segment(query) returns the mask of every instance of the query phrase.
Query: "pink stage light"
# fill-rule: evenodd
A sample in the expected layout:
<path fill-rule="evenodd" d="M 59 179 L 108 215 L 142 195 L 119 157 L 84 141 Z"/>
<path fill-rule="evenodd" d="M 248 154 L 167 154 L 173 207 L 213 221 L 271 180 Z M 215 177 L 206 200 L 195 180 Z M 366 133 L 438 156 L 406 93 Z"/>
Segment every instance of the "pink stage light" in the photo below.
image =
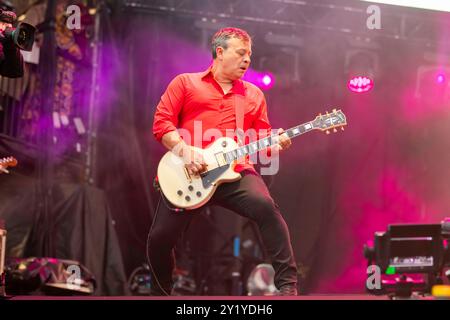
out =
<path fill-rule="evenodd" d="M 275 81 L 274 75 L 269 72 L 260 72 L 249 68 L 243 78 L 245 80 L 252 83 L 260 88 L 260 89 L 265 90 L 271 89 L 274 85 Z"/>
<path fill-rule="evenodd" d="M 262 79 L 262 83 L 266 86 L 270 85 L 272 82 L 272 78 L 268 75 L 264 75 Z"/>
<path fill-rule="evenodd" d="M 275 80 L 274 82 L 274 77 L 273 75 L 269 73 L 264 73 L 266 74 L 262 74 L 262 76 L 260 79 L 261 84 L 259 86 L 261 89 L 266 90 L 270 89 L 273 87 Z"/>
<path fill-rule="evenodd" d="M 438 84 L 442 84 L 444 83 L 446 79 L 444 74 L 441 73 L 437 75 L 436 80 Z"/>
<path fill-rule="evenodd" d="M 348 87 L 350 91 L 358 93 L 368 92 L 369 91 L 373 88 L 374 84 L 373 80 L 365 76 L 358 76 L 351 78 L 348 82 Z"/>

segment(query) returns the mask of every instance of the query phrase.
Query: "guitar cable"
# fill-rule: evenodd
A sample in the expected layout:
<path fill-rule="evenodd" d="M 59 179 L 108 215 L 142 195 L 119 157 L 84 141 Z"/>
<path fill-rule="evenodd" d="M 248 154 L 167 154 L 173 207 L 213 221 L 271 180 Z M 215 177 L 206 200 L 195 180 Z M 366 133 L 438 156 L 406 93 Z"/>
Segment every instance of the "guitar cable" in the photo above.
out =
<path fill-rule="evenodd" d="M 148 263 L 150 270 L 152 274 L 152 277 L 154 277 L 155 281 L 158 286 L 166 296 L 170 296 L 161 285 L 152 266 L 149 255 L 150 246 L 149 248 L 150 239 L 150 235 L 152 231 L 155 222 L 158 214 L 161 201 L 162 195 L 158 201 L 153 220 L 147 237 L 146 248 L 147 263 Z"/>
<path fill-rule="evenodd" d="M 167 201 L 167 200 L 162 193 L 161 191 L 161 197 L 163 200 L 167 208 L 171 211 L 179 213 L 179 212 L 183 212 L 186 210 L 184 209 L 179 208 L 171 207 Z"/>
<path fill-rule="evenodd" d="M 165 290 L 160 283 L 152 266 L 149 255 L 149 251 L 150 249 L 149 245 L 150 241 L 150 236 L 158 214 L 161 201 L 162 198 L 164 202 L 168 209 L 175 212 L 182 212 L 185 210 L 183 209 L 175 208 L 171 208 L 167 202 L 160 188 L 158 187 L 157 189 L 160 193 L 160 197 L 157 204 L 154 217 L 149 231 L 148 233 L 146 245 L 146 250 L 147 262 L 148 264 L 153 277 L 154 277 L 156 283 L 161 290 L 166 296 L 170 296 L 170 294 L 165 291 Z"/>

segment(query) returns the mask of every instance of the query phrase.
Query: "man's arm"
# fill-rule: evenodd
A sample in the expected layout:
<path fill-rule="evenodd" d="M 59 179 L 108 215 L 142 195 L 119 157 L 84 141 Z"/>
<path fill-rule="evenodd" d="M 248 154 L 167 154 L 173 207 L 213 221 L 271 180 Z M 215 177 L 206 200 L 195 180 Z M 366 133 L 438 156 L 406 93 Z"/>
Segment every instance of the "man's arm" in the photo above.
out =
<path fill-rule="evenodd" d="M 194 148 L 186 144 L 177 131 L 178 117 L 184 103 L 185 89 L 182 77 L 178 75 L 170 84 L 162 96 L 155 113 L 153 127 L 153 133 L 156 139 L 162 143 L 166 148 L 176 154 L 177 156 L 182 157 L 190 174 L 196 174 L 202 171 L 206 168 L 202 155 Z"/>
<path fill-rule="evenodd" d="M 162 96 L 155 112 L 153 126 L 153 133 L 156 139 L 164 145 L 168 150 L 172 150 L 176 145 L 183 141 L 177 131 L 178 120 L 178 116 L 184 102 L 184 89 L 181 77 L 179 76 L 173 79 Z"/>
<path fill-rule="evenodd" d="M 161 140 L 161 143 L 169 150 L 173 150 L 173 148 L 177 145 L 182 142 L 184 142 L 180 136 L 177 131 L 172 131 L 165 134 L 164 135 Z"/>
<path fill-rule="evenodd" d="M 178 117 L 184 103 L 184 98 L 185 92 L 182 77 L 178 76 L 171 81 L 161 98 L 155 112 L 153 124 L 153 134 L 156 140 L 162 143 L 167 148 L 173 147 L 175 142 L 179 142 L 180 138 L 177 131 Z M 170 135 L 166 136 L 167 133 L 171 133 Z"/>

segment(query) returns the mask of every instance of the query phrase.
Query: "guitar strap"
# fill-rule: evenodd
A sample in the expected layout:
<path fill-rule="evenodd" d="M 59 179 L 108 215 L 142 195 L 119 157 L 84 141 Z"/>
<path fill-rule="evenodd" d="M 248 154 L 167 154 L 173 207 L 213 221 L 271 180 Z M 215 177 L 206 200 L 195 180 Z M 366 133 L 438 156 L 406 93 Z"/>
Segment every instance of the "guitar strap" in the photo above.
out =
<path fill-rule="evenodd" d="M 242 95 L 238 94 L 234 94 L 236 125 L 236 135 L 238 140 L 238 144 L 242 146 L 243 145 L 245 144 L 244 137 L 244 113 L 245 107 L 244 98 Z"/>
<path fill-rule="evenodd" d="M 241 146 L 245 145 L 244 136 L 244 120 L 245 106 L 244 95 L 234 93 L 234 98 L 235 106 L 236 128 L 236 135 L 238 140 L 238 144 Z M 242 233 L 244 223 L 241 217 L 238 217 L 235 223 L 234 228 L 234 232 L 235 234 L 233 240 L 234 248 L 239 248 L 241 243 Z M 239 279 L 242 270 L 242 266 L 235 262 L 232 267 L 232 290 L 233 294 L 240 295 L 241 293 L 239 289 L 239 286 L 235 283 L 235 279 Z M 240 251 L 235 249 L 233 255 L 238 258 L 240 257 Z M 237 161 L 240 162 L 244 160 L 242 159 Z M 235 261 L 239 261 L 236 258 Z"/>

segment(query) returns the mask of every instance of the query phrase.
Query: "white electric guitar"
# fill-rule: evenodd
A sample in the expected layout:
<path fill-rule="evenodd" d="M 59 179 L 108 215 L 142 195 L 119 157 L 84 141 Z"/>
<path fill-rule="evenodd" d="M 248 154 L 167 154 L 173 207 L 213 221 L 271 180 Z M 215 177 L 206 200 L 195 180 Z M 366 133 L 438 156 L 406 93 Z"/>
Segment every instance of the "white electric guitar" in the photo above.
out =
<path fill-rule="evenodd" d="M 232 182 L 240 179 L 241 175 L 233 170 L 238 159 L 256 153 L 278 143 L 278 135 L 267 137 L 240 147 L 233 139 L 226 137 L 219 138 L 206 148 L 197 150 L 203 155 L 204 160 L 207 165 L 207 170 L 198 175 L 190 175 L 182 159 L 170 151 L 165 154 L 160 161 L 157 172 L 158 180 L 160 188 L 167 200 L 176 207 L 189 210 L 198 208 L 207 203 L 214 193 L 216 189 L 221 183 Z M 314 120 L 289 129 L 284 132 L 290 139 L 313 130 L 318 130 L 325 131 L 328 135 L 331 128 L 336 132 L 337 127 L 343 128 L 346 124 L 346 118 L 342 111 L 334 109 L 332 113 L 317 116 Z"/>

